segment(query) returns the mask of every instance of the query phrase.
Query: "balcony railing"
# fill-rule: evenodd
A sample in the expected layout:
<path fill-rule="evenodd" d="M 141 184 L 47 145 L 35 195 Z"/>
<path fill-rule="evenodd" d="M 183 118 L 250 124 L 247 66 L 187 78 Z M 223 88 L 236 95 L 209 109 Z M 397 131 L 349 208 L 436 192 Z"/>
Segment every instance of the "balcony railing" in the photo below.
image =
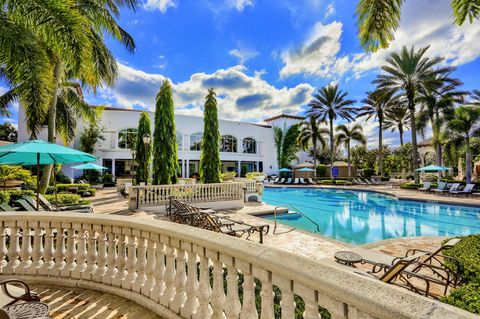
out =
<path fill-rule="evenodd" d="M 111 293 L 134 301 L 164 318 L 231 318 L 252 319 L 295 318 L 295 301 L 302 300 L 304 304 L 303 318 L 320 318 L 319 306 L 328 310 L 333 319 L 458 318 L 476 318 L 472 314 L 354 273 L 344 269 L 328 260 L 318 262 L 245 240 L 187 226 L 161 221 L 119 216 L 99 216 L 70 213 L 12 213 L 0 214 L 0 261 L 1 277 L 16 277 L 31 283 L 81 287 Z M 256 306 L 256 299 L 260 299 L 260 308 Z"/>

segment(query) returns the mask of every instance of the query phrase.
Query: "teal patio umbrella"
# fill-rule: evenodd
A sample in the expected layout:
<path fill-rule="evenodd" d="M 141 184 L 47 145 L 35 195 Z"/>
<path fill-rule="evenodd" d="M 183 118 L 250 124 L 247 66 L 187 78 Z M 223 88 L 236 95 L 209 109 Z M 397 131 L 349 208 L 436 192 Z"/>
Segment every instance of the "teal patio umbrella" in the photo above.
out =
<path fill-rule="evenodd" d="M 107 167 L 101 166 L 94 163 L 86 163 L 84 164 L 78 165 L 71 167 L 74 169 L 76 169 L 81 170 L 79 169 L 86 170 L 94 170 L 101 171 L 104 169 L 108 169 Z M 91 185 L 91 174 L 89 174 L 89 181 Z"/>
<path fill-rule="evenodd" d="M 420 168 L 416 169 L 416 171 L 430 172 L 434 172 L 450 170 L 452 168 L 442 166 L 434 165 L 430 165 Z"/>
<path fill-rule="evenodd" d="M 279 172 L 292 172 L 292 170 L 288 168 L 283 168 L 279 169 Z"/>
<path fill-rule="evenodd" d="M 296 171 L 301 172 L 314 172 L 314 170 L 310 168 L 306 167 L 302 168 Z"/>
<path fill-rule="evenodd" d="M 37 211 L 39 208 L 39 166 L 49 164 L 62 164 L 97 161 L 96 156 L 70 148 L 41 140 L 30 141 L 0 146 L 0 164 L 16 164 L 25 166 L 28 165 L 36 165 L 37 169 Z"/>

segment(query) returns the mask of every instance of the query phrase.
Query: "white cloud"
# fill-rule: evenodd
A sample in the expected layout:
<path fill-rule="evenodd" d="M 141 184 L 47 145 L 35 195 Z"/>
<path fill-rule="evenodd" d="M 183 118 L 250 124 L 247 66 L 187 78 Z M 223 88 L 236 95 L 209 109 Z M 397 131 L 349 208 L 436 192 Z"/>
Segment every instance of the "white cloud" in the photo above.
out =
<path fill-rule="evenodd" d="M 259 52 L 255 50 L 246 48 L 237 48 L 230 51 L 229 50 L 229 54 L 239 59 L 240 64 L 244 64 L 246 61 L 251 59 L 255 57 L 259 54 Z"/>
<path fill-rule="evenodd" d="M 165 13 L 166 12 L 168 8 L 177 6 L 176 5 L 174 1 L 175 0 L 145 0 L 147 1 L 143 4 L 143 8 L 147 10 L 153 11 L 154 10 L 158 10 L 163 13 Z"/>
<path fill-rule="evenodd" d="M 159 69 L 163 69 L 167 67 L 168 63 L 165 57 L 166 56 L 160 55 L 158 57 L 158 61 L 154 66 L 154 68 Z"/>
<path fill-rule="evenodd" d="M 195 73 L 186 81 L 172 84 L 176 113 L 201 116 L 205 97 L 208 88 L 212 87 L 216 88 L 220 117 L 225 119 L 254 121 L 263 119 L 270 116 L 281 113 L 296 114 L 302 111 L 302 107 L 307 104 L 314 89 L 310 84 L 302 83 L 290 88 L 288 87 L 277 88 L 261 78 L 263 72 L 259 71 L 249 75 L 245 66 L 239 65 L 224 69 L 220 69 L 212 73 Z M 153 111 L 155 103 L 155 97 L 162 83 L 165 79 L 164 75 L 147 73 L 119 63 L 119 76 L 115 87 L 100 90 L 100 98 L 115 106 L 129 108 L 134 106 Z"/>
<path fill-rule="evenodd" d="M 335 8 L 333 4 L 334 3 L 331 3 L 327 6 L 326 11 L 324 17 L 325 18 L 327 18 L 331 16 L 335 13 Z"/>
<path fill-rule="evenodd" d="M 340 50 L 340 41 L 342 33 L 343 23 L 336 21 L 329 24 L 316 23 L 308 38 L 297 48 L 282 52 L 281 57 L 284 65 L 280 72 L 280 76 L 284 77 L 296 74 L 303 74 L 316 75 L 322 77 L 327 77 L 336 70 L 341 69 L 345 69 L 344 61 L 340 61 L 337 67 L 336 60 Z"/>
<path fill-rule="evenodd" d="M 254 1 L 252 0 L 228 0 L 228 5 L 230 8 L 234 8 L 240 12 L 241 12 L 248 6 L 254 6 Z"/>

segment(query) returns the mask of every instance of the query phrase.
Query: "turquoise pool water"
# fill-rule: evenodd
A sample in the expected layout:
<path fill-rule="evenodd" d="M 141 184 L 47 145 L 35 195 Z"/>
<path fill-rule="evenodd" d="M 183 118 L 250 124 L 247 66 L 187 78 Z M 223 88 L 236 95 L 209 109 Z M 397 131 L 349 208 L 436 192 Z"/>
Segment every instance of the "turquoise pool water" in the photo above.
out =
<path fill-rule="evenodd" d="M 266 188 L 264 193 L 263 200 L 271 205 L 288 207 L 290 211 L 302 212 L 301 213 L 277 216 L 277 222 L 356 245 L 396 237 L 425 236 L 450 236 L 480 233 L 480 208 L 475 207 L 451 205 L 398 199 L 377 193 L 348 190 L 303 188 Z M 264 216 L 264 218 L 273 220 L 273 215 Z"/>

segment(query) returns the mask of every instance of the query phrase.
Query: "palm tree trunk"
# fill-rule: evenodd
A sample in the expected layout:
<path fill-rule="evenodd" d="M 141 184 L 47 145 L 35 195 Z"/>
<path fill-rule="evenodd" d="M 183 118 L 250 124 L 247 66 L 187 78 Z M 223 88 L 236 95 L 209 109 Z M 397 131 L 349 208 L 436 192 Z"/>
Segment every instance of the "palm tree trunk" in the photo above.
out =
<path fill-rule="evenodd" d="M 398 127 L 400 138 L 400 142 L 401 146 L 404 146 L 403 133 L 403 127 L 404 126 L 400 125 Z"/>
<path fill-rule="evenodd" d="M 415 183 L 419 183 L 419 172 L 417 171 L 418 167 L 418 163 L 417 142 L 416 130 L 415 111 L 414 97 L 413 93 L 407 93 L 408 101 L 408 106 L 410 113 L 411 134 L 412 150 L 412 166 L 414 177 Z"/>
<path fill-rule="evenodd" d="M 331 116 L 329 119 L 330 128 L 329 132 L 330 138 L 330 156 L 331 164 L 330 172 L 330 176 L 333 180 L 333 172 L 334 154 L 334 143 L 333 138 L 334 140 L 333 133 L 333 119 Z"/>
<path fill-rule="evenodd" d="M 52 95 L 52 100 L 50 108 L 48 114 L 48 123 L 47 138 L 48 142 L 55 143 L 56 141 L 56 114 L 57 96 L 57 92 L 59 85 L 61 75 L 62 71 L 62 67 L 61 63 L 57 61 L 54 67 L 54 81 L 55 79 L 54 89 Z M 39 191 L 42 194 L 44 194 L 49 184 L 51 175 L 52 168 L 52 164 L 44 166 L 43 171 L 42 177 L 40 182 Z"/>
<path fill-rule="evenodd" d="M 316 164 L 317 160 L 316 156 L 317 152 L 317 143 L 316 138 L 313 138 L 312 144 L 313 144 L 313 157 L 314 170 L 313 175 L 315 179 L 316 175 L 316 170 L 317 166 Z"/>
<path fill-rule="evenodd" d="M 383 126 L 383 119 L 381 115 L 379 115 L 379 144 L 378 163 L 378 170 L 377 175 L 382 176 L 383 176 Z"/>
<path fill-rule="evenodd" d="M 351 177 L 351 171 L 350 154 L 350 144 L 348 141 L 347 146 L 347 159 L 348 173 L 348 177 Z"/>
<path fill-rule="evenodd" d="M 472 171 L 472 164 L 470 150 L 470 140 L 468 134 L 466 137 L 466 164 L 465 162 L 466 168 L 466 183 L 469 184 L 471 183 Z"/>

